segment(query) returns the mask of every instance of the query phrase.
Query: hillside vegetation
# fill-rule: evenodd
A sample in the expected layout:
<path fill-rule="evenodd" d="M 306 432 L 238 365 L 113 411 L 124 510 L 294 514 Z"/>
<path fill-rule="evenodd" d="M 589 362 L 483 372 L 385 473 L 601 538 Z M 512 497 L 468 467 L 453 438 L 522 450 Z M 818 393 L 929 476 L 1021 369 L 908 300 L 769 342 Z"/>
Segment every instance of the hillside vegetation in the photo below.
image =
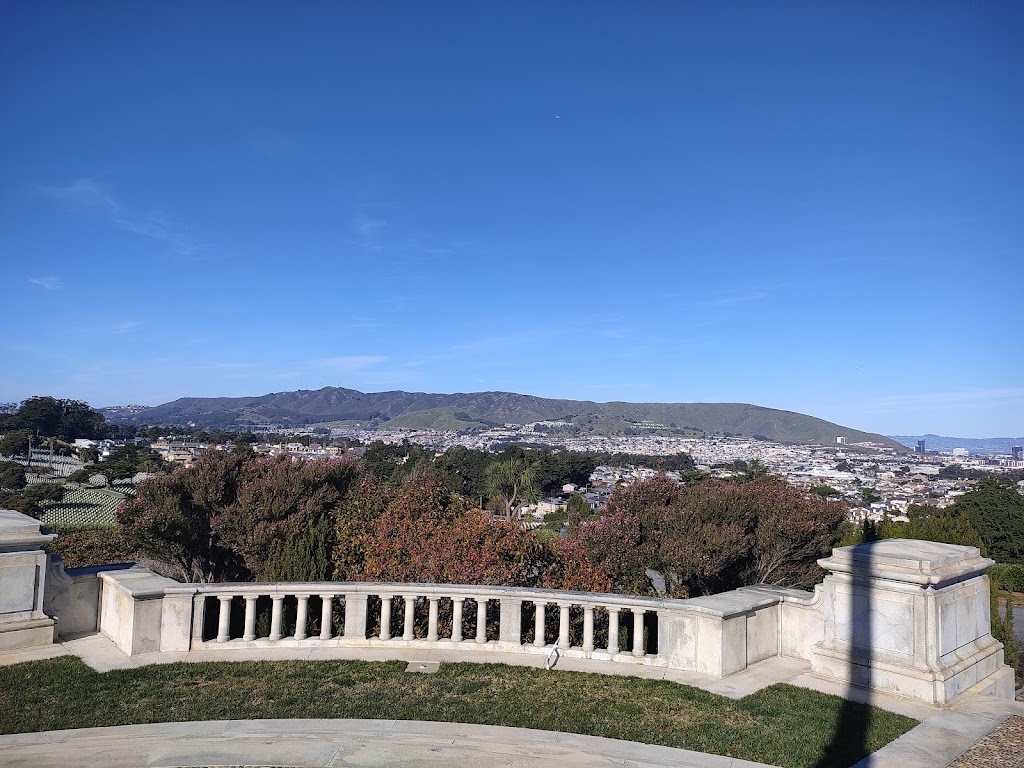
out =
<path fill-rule="evenodd" d="M 158 424 L 195 424 L 202 427 L 243 429 L 255 425 L 291 427 L 340 422 L 370 426 L 389 426 L 405 428 L 466 429 L 505 424 L 526 424 L 541 421 L 563 421 L 582 434 L 622 434 L 625 430 L 698 434 L 730 433 L 788 443 L 834 444 L 837 436 L 845 436 L 851 443 L 867 441 L 903 448 L 884 436 L 853 429 L 803 414 L 740 403 L 643 403 L 579 401 L 543 398 L 506 392 L 437 394 L 396 391 L 368 393 L 342 388 L 329 387 L 314 391 L 304 390 L 238 398 L 184 398 L 137 412 L 106 411 L 112 422 Z"/>

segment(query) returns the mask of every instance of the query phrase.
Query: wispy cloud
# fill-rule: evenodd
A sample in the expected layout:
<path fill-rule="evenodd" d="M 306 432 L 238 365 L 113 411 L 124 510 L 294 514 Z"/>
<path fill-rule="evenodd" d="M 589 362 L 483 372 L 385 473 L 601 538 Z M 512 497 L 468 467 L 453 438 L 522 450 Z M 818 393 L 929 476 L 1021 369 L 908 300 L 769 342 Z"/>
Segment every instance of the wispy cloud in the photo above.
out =
<path fill-rule="evenodd" d="M 873 399 L 864 403 L 862 407 L 865 412 L 878 413 L 956 409 L 1024 408 L 1024 388 L 1015 387 L 1005 388 L 970 388 L 952 391 L 887 396 Z"/>
<path fill-rule="evenodd" d="M 353 226 L 356 236 L 355 244 L 365 251 L 372 253 L 378 253 L 382 251 L 381 235 L 387 224 L 387 220 L 373 216 L 364 210 L 358 212 L 353 218 Z"/>
<path fill-rule="evenodd" d="M 39 286 L 48 290 L 57 290 L 63 288 L 64 284 L 60 278 L 53 276 L 47 276 L 45 277 L 31 277 L 27 278 L 28 282 Z"/>
<path fill-rule="evenodd" d="M 351 371 L 362 370 L 382 363 L 388 360 L 387 356 L 373 355 L 349 355 L 320 358 L 311 362 L 311 367 L 331 369 L 339 371 Z"/>
<path fill-rule="evenodd" d="M 699 306 L 710 307 L 724 307 L 753 302 L 762 300 L 766 298 L 771 294 L 766 290 L 756 290 L 751 292 L 729 294 L 713 298 L 703 300 L 698 302 Z"/>
<path fill-rule="evenodd" d="M 65 185 L 47 186 L 38 184 L 36 190 L 50 198 L 80 208 L 97 211 L 117 228 L 167 244 L 177 255 L 191 258 L 199 255 L 202 247 L 178 224 L 169 218 L 165 212 L 155 208 L 145 213 L 130 210 L 93 179 L 82 178 Z"/>
<path fill-rule="evenodd" d="M 106 329 L 110 333 L 119 334 L 126 333 L 139 327 L 143 324 L 138 321 L 124 321 Z"/>

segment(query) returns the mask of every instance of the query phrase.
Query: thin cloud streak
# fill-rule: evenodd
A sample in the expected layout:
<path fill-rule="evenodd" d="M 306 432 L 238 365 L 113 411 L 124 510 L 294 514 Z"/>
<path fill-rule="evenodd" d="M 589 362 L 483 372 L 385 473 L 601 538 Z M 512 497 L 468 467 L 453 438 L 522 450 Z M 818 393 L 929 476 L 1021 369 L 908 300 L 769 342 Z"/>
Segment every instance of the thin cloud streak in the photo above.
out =
<path fill-rule="evenodd" d="M 49 290 L 57 290 L 64 287 L 63 281 L 59 278 L 54 276 L 48 276 L 44 277 L 31 277 L 27 278 L 28 282 Z"/>
<path fill-rule="evenodd" d="M 1015 405 L 1024 406 L 1024 388 L 1014 388 L 973 388 L 954 391 L 880 397 L 862 404 L 861 409 L 869 413 L 884 413 L 910 411 L 928 411 L 952 406 L 971 409 L 1006 408 Z"/>
<path fill-rule="evenodd" d="M 69 184 L 53 186 L 37 185 L 36 190 L 49 198 L 81 208 L 99 211 L 115 227 L 171 246 L 177 255 L 190 258 L 198 256 L 202 247 L 185 232 L 162 211 L 156 210 L 141 215 L 130 211 L 118 200 L 93 179 L 79 178 Z"/>
<path fill-rule="evenodd" d="M 310 362 L 310 367 L 323 368 L 329 368 L 342 371 L 349 371 L 362 370 L 379 364 L 387 361 L 389 357 L 377 355 L 352 355 L 348 356 L 338 356 L 321 358 Z"/>

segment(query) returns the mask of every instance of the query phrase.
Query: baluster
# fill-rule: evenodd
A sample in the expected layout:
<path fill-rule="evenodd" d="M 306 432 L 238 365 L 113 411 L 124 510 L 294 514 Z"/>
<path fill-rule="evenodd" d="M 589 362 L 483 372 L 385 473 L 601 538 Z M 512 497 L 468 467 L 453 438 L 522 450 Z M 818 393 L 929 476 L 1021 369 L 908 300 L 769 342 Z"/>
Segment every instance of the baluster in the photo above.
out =
<path fill-rule="evenodd" d="M 608 653 L 614 656 L 619 652 L 619 621 L 620 607 L 608 607 L 609 628 L 608 633 Z"/>
<path fill-rule="evenodd" d="M 276 641 L 282 639 L 283 635 L 282 631 L 283 607 L 284 595 L 280 596 L 272 596 L 272 604 L 271 631 L 269 636 L 269 640 Z"/>
<path fill-rule="evenodd" d="M 532 644 L 537 647 L 542 647 L 546 645 L 545 628 L 545 620 L 546 604 L 542 602 L 535 602 L 535 638 Z"/>
<path fill-rule="evenodd" d="M 475 641 L 478 643 L 486 643 L 486 620 L 487 602 L 486 598 L 480 598 L 476 598 L 477 606 L 477 615 L 476 634 Z"/>
<path fill-rule="evenodd" d="M 404 596 L 405 604 L 404 629 L 403 640 L 410 641 L 414 639 L 414 613 L 416 596 Z"/>
<path fill-rule="evenodd" d="M 430 641 L 438 641 L 438 606 L 439 598 L 435 597 L 429 597 L 428 629 L 428 635 L 427 639 Z"/>
<path fill-rule="evenodd" d="M 570 611 L 571 603 L 559 603 L 560 611 L 558 646 L 568 649 L 570 646 Z"/>
<path fill-rule="evenodd" d="M 584 609 L 583 642 L 583 651 L 594 651 L 594 607 L 587 605 Z"/>
<path fill-rule="evenodd" d="M 381 595 L 381 612 L 380 631 L 379 638 L 382 640 L 390 640 L 391 604 L 392 596 L 388 595 Z"/>
<path fill-rule="evenodd" d="M 220 601 L 219 610 L 218 634 L 216 640 L 218 642 L 225 642 L 230 640 L 230 611 L 232 596 L 218 595 L 218 600 Z"/>
<path fill-rule="evenodd" d="M 306 638 L 307 619 L 308 603 L 309 595 L 296 595 L 297 600 L 296 625 L 294 638 L 297 640 L 302 640 Z"/>
<path fill-rule="evenodd" d="M 462 632 L 463 610 L 464 597 L 452 597 L 453 609 L 453 620 L 451 641 L 460 643 L 463 639 Z"/>
<path fill-rule="evenodd" d="M 245 595 L 245 608 L 244 631 L 243 640 L 250 641 L 256 639 L 255 623 L 256 621 L 256 603 L 258 595 Z"/>
<path fill-rule="evenodd" d="M 321 640 L 330 640 L 333 634 L 333 600 L 334 596 L 330 594 L 321 594 L 322 605 L 321 620 L 321 630 L 319 636 Z"/>
<path fill-rule="evenodd" d="M 632 654 L 638 657 L 645 656 L 644 651 L 643 624 L 645 611 L 641 608 L 634 608 L 630 609 L 633 614 L 633 643 Z"/>

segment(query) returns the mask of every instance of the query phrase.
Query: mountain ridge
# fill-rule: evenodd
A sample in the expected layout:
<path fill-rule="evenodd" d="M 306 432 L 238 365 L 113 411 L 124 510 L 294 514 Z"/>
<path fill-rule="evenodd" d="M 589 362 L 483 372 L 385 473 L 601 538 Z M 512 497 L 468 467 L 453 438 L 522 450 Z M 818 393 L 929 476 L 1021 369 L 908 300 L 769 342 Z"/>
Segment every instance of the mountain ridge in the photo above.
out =
<path fill-rule="evenodd" d="M 373 393 L 338 387 L 327 387 L 317 390 L 301 390 L 246 397 L 183 398 L 141 410 L 114 407 L 98 409 L 114 422 L 174 425 L 189 424 L 207 428 L 242 429 L 265 425 L 286 428 L 336 423 L 357 423 L 361 426 L 400 428 L 468 429 L 507 424 L 563 422 L 552 429 L 584 434 L 729 434 L 766 439 L 784 443 L 835 444 L 839 435 L 851 442 L 873 442 L 903 449 L 902 445 L 882 435 L 861 431 L 804 414 L 743 403 L 634 403 L 623 401 L 604 402 L 547 398 L 500 391 L 444 394 L 395 390 Z"/>

